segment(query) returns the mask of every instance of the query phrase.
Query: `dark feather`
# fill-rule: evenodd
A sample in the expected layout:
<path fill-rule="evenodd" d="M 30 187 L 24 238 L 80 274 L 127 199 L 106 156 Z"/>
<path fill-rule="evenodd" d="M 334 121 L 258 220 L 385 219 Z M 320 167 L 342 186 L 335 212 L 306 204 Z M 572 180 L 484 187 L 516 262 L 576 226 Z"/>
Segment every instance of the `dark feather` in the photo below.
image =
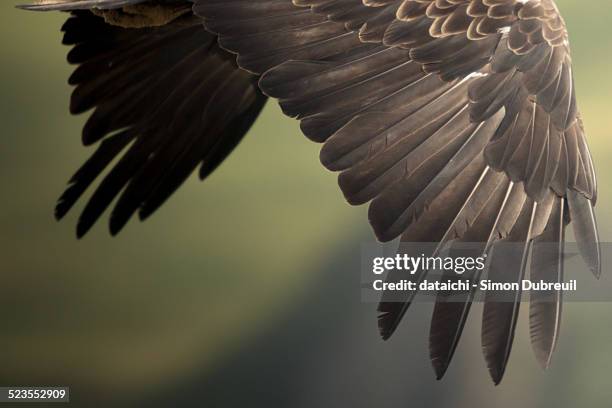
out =
<path fill-rule="evenodd" d="M 583 258 L 597 279 L 601 276 L 601 253 L 595 216 L 592 204 L 590 200 L 578 192 L 571 190 L 567 192 L 567 200 L 569 207 L 569 215 L 572 222 L 575 237 L 578 247 Z"/>
<path fill-rule="evenodd" d="M 534 282 L 543 281 L 553 283 L 563 283 L 565 213 L 564 199 L 554 195 L 553 206 L 547 225 L 542 234 L 535 238 L 532 248 L 530 271 L 530 279 Z M 556 290 L 548 291 L 530 291 L 530 312 L 529 316 L 531 341 L 538 362 L 543 369 L 549 366 L 557 341 L 559 334 L 561 318 L 562 296 L 562 291 Z"/>
<path fill-rule="evenodd" d="M 482 342 L 483 351 L 491 377 L 496 385 L 503 377 L 510 354 L 519 311 L 521 290 L 508 290 L 502 293 L 511 298 L 502 300 L 496 299 L 501 294 L 487 291 L 483 313 Z M 489 256 L 488 279 L 495 282 L 520 284 L 524 276 L 530 245 L 530 236 L 537 205 L 527 198 L 522 207 L 520 214 L 509 235 L 494 245 Z"/>
<path fill-rule="evenodd" d="M 470 243 L 468 248 L 451 246 L 448 256 L 468 256 L 476 258 L 481 256 L 487 251 L 487 243 L 491 238 L 493 230 L 507 200 L 509 180 L 501 173 L 495 172 L 489 169 L 480 185 L 468 199 L 455 220 L 449 236 L 445 239 L 452 239 L 459 238 L 459 242 Z M 430 356 L 437 378 L 441 379 L 447 370 L 459 341 L 471 307 L 471 303 L 476 293 L 477 288 L 472 287 L 469 291 L 462 293 L 438 293 L 431 321 L 429 342 Z M 445 272 L 442 279 L 468 279 L 476 283 L 480 277 L 480 273 L 476 271 L 469 271 L 460 277 L 453 272 Z M 446 301 L 449 295 L 453 296 L 452 301 Z"/>
<path fill-rule="evenodd" d="M 135 4 L 146 2 L 148 0 L 38 0 L 34 3 L 19 5 L 18 7 L 23 9 L 35 11 L 54 11 L 61 10 L 65 11 L 74 10 L 84 10 L 93 8 L 104 9 L 114 9 Z"/>

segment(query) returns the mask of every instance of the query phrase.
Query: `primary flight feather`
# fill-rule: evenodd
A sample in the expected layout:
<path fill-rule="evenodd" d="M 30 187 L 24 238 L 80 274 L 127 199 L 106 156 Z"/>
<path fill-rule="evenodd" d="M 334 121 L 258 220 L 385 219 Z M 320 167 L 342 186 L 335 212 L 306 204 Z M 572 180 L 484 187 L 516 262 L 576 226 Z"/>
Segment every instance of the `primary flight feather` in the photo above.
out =
<path fill-rule="evenodd" d="M 69 81 L 75 86 L 70 111 L 79 113 L 94 109 L 83 131 L 84 144 L 99 144 L 95 153 L 74 176 L 56 208 L 61 219 L 105 168 L 119 158 L 88 201 L 77 226 L 79 237 L 85 234 L 117 196 L 110 218 L 111 233 L 118 233 L 135 212 L 145 219 L 161 205 L 199 165 L 202 179 L 219 165 L 248 131 L 268 96 L 278 99 L 285 114 L 299 119 L 305 136 L 323 144 L 320 161 L 330 170 L 339 172 L 339 185 L 350 204 L 369 204 L 369 219 L 379 240 L 386 241 L 401 237 L 401 242 L 436 242 L 429 256 L 449 247 L 457 252 L 459 242 L 479 242 L 472 255 L 490 254 L 489 277 L 511 270 L 510 280 L 520 281 L 529 269 L 531 277 L 562 282 L 564 230 L 572 222 L 582 256 L 596 277 L 600 274 L 599 242 L 593 209 L 597 196 L 596 178 L 576 100 L 568 34 L 558 8 L 552 0 L 176 0 L 40 0 L 23 8 L 34 10 L 64 10 L 73 12 L 64 26 L 64 43 L 74 46 L 68 60 L 78 66 Z M 486 296 L 482 332 L 483 351 L 494 383 L 501 381 L 508 361 L 522 294 L 516 291 L 511 302 L 497 302 Z M 459 301 L 445 302 L 441 292 L 434 308 L 430 336 L 430 358 L 439 379 L 445 374 L 460 337 L 476 292 L 462 293 Z M 548 366 L 558 337 L 561 312 L 561 292 L 546 301 L 531 295 L 530 328 L 535 355 L 543 368 Z M 384 295 L 379 307 L 379 328 L 384 339 L 392 335 L 413 299 L 411 293 L 398 300 Z M 421 281 L 429 271 L 420 269 L 410 280 Z M 499 250 L 504 243 L 513 243 L 511 254 Z M 400 279 L 399 272 L 391 271 L 388 280 Z"/>

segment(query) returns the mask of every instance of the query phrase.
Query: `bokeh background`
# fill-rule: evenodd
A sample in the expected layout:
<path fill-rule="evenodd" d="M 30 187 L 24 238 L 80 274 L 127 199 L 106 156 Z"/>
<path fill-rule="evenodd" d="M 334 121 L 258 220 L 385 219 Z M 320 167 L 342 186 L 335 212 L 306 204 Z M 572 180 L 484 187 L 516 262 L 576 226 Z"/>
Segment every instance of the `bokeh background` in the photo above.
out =
<path fill-rule="evenodd" d="M 576 303 L 565 305 L 562 336 L 551 368 L 542 373 L 531 354 L 524 308 L 506 377 L 499 387 L 491 385 L 480 350 L 478 306 L 474 312 L 445 380 L 435 381 L 427 359 L 427 326 L 431 305 L 421 304 L 412 309 L 394 338 L 385 344 L 377 338 L 375 305 L 361 303 L 359 287 L 360 243 L 372 240 L 364 208 L 351 208 L 345 203 L 332 175 L 318 164 L 318 148 L 299 133 L 298 123 L 283 116 L 275 103 L 270 103 L 238 151 L 204 184 L 192 178 L 153 218 L 143 224 L 135 221 L 117 238 L 111 238 L 102 222 L 82 242 L 75 239 L 76 210 L 61 224 L 53 220 L 53 207 L 69 176 L 91 152 L 78 142 L 84 117 L 72 117 L 66 112 L 70 89 L 65 81 L 72 69 L 64 62 L 67 49 L 60 45 L 63 14 L 36 14 L 15 10 L 11 0 L 0 3 L 0 385 L 70 385 L 73 406 L 220 407 L 248 406 L 301 407 L 462 407 L 479 406 L 512 407 L 605 407 L 612 398 L 612 304 Z M 557 0 L 570 28 L 579 101 L 599 177 L 600 195 L 598 209 L 602 241 L 612 241 L 611 142 L 612 38 L 609 34 L 612 6 L 609 0 Z"/>

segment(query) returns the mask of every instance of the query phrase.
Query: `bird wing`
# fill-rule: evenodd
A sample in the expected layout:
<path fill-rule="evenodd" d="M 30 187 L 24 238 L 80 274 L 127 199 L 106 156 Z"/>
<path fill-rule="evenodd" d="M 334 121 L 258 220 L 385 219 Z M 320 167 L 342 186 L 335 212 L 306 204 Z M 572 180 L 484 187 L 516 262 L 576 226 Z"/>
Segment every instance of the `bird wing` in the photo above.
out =
<path fill-rule="evenodd" d="M 95 180 L 102 179 L 81 214 L 77 228 L 77 236 L 83 236 L 117 197 L 110 219 L 110 231 L 116 235 L 136 211 L 143 220 L 154 212 L 185 180 L 199 166 L 199 175 L 203 179 L 212 173 L 242 139 L 258 115 L 266 100 L 257 87 L 256 77 L 238 68 L 233 57 L 219 48 L 215 36 L 205 31 L 198 20 L 189 15 L 162 27 L 124 28 L 106 23 L 104 19 L 86 10 L 73 12 L 64 25 L 64 44 L 72 46 L 67 60 L 77 66 L 68 83 L 75 86 L 69 110 L 75 114 L 92 111 L 83 129 L 82 139 L 85 145 L 98 144 L 97 149 L 71 179 L 68 187 L 56 206 L 56 216 L 62 219 Z M 84 6 L 121 5 L 117 1 L 87 2 Z"/>
<path fill-rule="evenodd" d="M 321 160 L 328 169 L 339 172 L 339 185 L 350 204 L 370 203 L 369 218 L 377 237 L 384 242 L 400 236 L 404 242 L 439 242 L 436 252 L 448 241 L 482 242 L 478 251 L 491 253 L 489 274 L 494 277 L 512 269 L 511 280 L 518 281 L 524 277 L 533 240 L 559 243 L 568 220 L 572 221 L 582 255 L 597 276 L 600 268 L 598 240 L 593 208 L 596 198 L 595 176 L 576 103 L 567 32 L 556 6 L 549 0 L 362 0 L 231 0 L 196 0 L 194 9 L 210 31 L 218 34 L 221 46 L 238 54 L 239 65 L 262 76 L 260 86 L 267 95 L 278 98 L 285 113 L 301 120 L 301 128 L 310 139 L 322 143 Z M 512 302 L 499 303 L 487 298 L 483 321 L 483 349 L 494 382 L 500 382 L 507 363 L 518 314 L 520 292 Z M 464 325 L 474 293 L 470 291 L 462 302 L 436 306 L 430 335 L 431 355 L 438 377 L 445 373 Z M 531 310 L 533 343 L 539 359 L 549 360 L 557 335 L 560 308 L 556 300 L 552 307 L 536 306 Z M 385 294 L 379 307 L 379 326 L 384 339 L 392 335 L 413 297 L 390 301 Z M 556 265 L 561 265 L 562 251 L 535 251 Z M 553 266 L 545 273 L 558 279 L 562 271 Z M 498 249 L 506 243 L 514 243 L 509 255 Z M 406 278 L 405 273 L 390 273 L 389 280 Z M 428 271 L 422 270 L 411 279 L 422 280 Z"/>

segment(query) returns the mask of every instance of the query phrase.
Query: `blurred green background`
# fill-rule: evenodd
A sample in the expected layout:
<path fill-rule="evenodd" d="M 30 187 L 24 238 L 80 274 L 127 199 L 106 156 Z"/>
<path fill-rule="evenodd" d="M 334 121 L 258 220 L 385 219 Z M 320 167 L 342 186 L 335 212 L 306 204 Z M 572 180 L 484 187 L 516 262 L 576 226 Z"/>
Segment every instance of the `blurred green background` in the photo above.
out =
<path fill-rule="evenodd" d="M 65 82 L 72 69 L 66 63 L 59 29 L 66 15 L 29 13 L 14 9 L 12 0 L 0 3 L 0 125 L 2 129 L 0 159 L 0 385 L 71 385 L 73 406 L 242 406 L 405 406 L 538 406 L 543 407 L 608 406 L 612 395 L 608 370 L 612 365 L 612 304 L 566 304 L 563 332 L 551 370 L 542 374 L 530 352 L 526 320 L 521 322 L 506 377 L 499 388 L 490 383 L 480 351 L 479 318 L 474 313 L 445 381 L 435 382 L 427 357 L 427 323 L 430 305 L 416 305 L 397 334 L 388 344 L 377 339 L 374 305 L 360 303 L 358 268 L 361 242 L 372 240 L 364 208 L 351 208 L 343 200 L 333 176 L 318 164 L 318 147 L 301 136 L 297 122 L 284 117 L 275 103 L 270 103 L 236 153 L 204 184 L 192 178 L 149 222 L 132 222 L 118 238 L 111 238 L 102 222 L 82 242 L 75 239 L 76 210 L 61 224 L 53 220 L 53 207 L 67 180 L 92 151 L 80 146 L 80 130 L 85 117 L 71 117 L 66 110 L 71 89 Z M 612 5 L 608 0 L 557 0 L 570 28 L 578 96 L 599 177 L 600 194 L 598 209 L 602 241 L 612 241 L 610 182 L 612 178 L 611 105 L 612 39 L 609 33 Z"/>

